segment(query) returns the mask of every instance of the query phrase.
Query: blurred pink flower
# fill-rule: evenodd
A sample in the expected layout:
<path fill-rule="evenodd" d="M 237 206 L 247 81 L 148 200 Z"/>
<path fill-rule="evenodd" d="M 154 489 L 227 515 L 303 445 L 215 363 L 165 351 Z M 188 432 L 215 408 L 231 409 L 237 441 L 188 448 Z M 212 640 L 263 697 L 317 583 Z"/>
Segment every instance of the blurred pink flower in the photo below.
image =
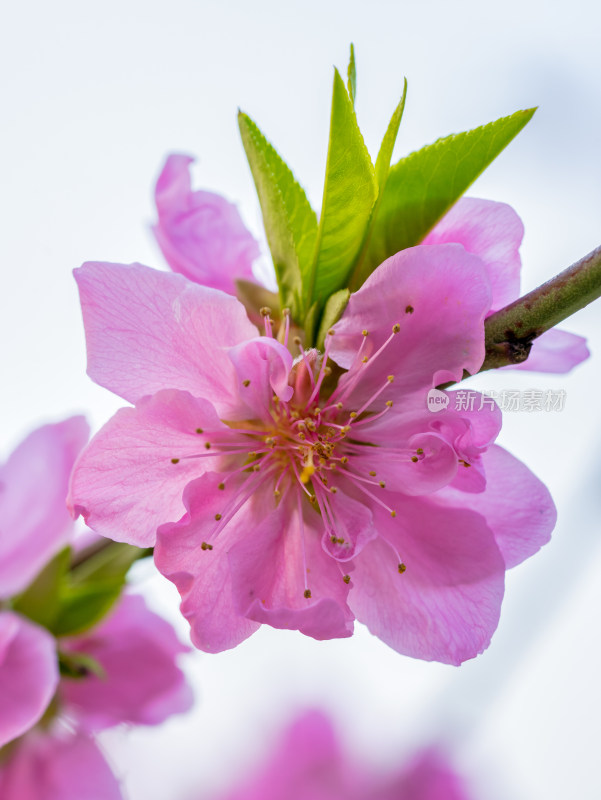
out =
<path fill-rule="evenodd" d="M 52 733 L 39 730 L 33 731 L 13 746 L 9 753 L 0 755 L 0 796 L 4 800 L 122 800 L 123 796 L 117 780 L 93 739 L 85 734 L 69 730 L 59 725 Z"/>
<path fill-rule="evenodd" d="M 99 625 L 82 635 L 56 639 L 48 630 L 12 610 L 0 610 L 0 749 L 0 795 L 3 800 L 96 800 L 122 797 L 116 780 L 88 733 L 121 723 L 154 725 L 189 708 L 193 698 L 175 658 L 189 649 L 181 644 L 169 624 L 148 609 L 140 596 L 126 595 Z M 0 472 L 0 599 L 7 600 L 29 587 L 45 564 L 69 543 L 74 523 L 66 508 L 68 480 L 74 460 L 88 438 L 88 427 L 83 417 L 75 417 L 55 425 L 47 425 L 33 432 L 13 453 Z M 82 654 L 94 658 L 103 673 L 102 677 L 86 672 L 76 679 L 59 675 L 58 649 L 64 655 Z"/>
<path fill-rule="evenodd" d="M 462 244 L 467 251 L 480 257 L 485 265 L 492 285 L 492 300 L 491 313 L 513 302 L 519 297 L 521 262 L 519 250 L 524 234 L 522 222 L 514 210 L 507 204 L 474 198 L 461 198 L 442 219 L 423 241 L 423 245 L 437 245 L 450 242 Z M 566 373 L 589 357 L 586 338 L 554 328 L 535 340 L 527 360 L 521 364 L 504 368 L 553 373 Z"/>
<path fill-rule="evenodd" d="M 548 539 L 556 517 L 547 489 L 514 457 L 492 445 L 501 425 L 500 411 L 489 403 L 477 410 L 429 412 L 426 399 L 430 388 L 478 370 L 484 355 L 483 322 L 492 302 L 487 269 L 480 259 L 454 244 L 409 248 L 384 262 L 354 296 L 326 342 L 324 354 L 305 350 L 293 361 L 283 323 L 276 339 L 266 318 L 266 336 L 259 336 L 240 303 L 229 295 L 138 265 L 89 264 L 76 271 L 86 327 L 89 375 L 136 406 L 120 410 L 94 438 L 74 469 L 70 503 L 98 533 L 141 546 L 155 545 L 157 567 L 177 585 L 196 646 L 212 653 L 237 645 L 263 624 L 298 630 L 317 639 L 350 636 L 355 617 L 401 654 L 457 664 L 485 649 L 496 626 L 503 594 L 505 570 L 532 554 Z M 328 374 L 328 357 L 344 371 L 336 384 Z"/>
<path fill-rule="evenodd" d="M 248 780 L 226 796 L 226 800 L 320 800 L 424 800 L 469 800 L 463 781 L 441 751 L 433 748 L 419 752 L 396 773 L 385 775 L 357 762 L 351 755 L 343 750 L 330 721 L 322 712 L 308 711 L 303 714 L 285 731 L 279 744 L 263 766 Z"/>
<path fill-rule="evenodd" d="M 219 195 L 208 191 L 191 191 L 189 168 L 194 159 L 186 155 L 172 154 L 167 159 L 156 184 L 155 196 L 159 220 L 153 229 L 158 243 L 170 267 L 193 281 L 231 293 L 235 293 L 235 279 L 253 280 L 252 263 L 260 254 L 257 242 L 245 227 L 236 207 Z"/>
<path fill-rule="evenodd" d="M 0 601 L 6 600 L 25 589 L 43 567 L 68 541 L 73 529 L 73 522 L 65 506 L 69 477 L 75 458 L 88 439 L 89 429 L 84 418 L 79 416 L 36 429 L 13 452 L 6 463 L 0 467 Z M 45 629 L 9 610 L 0 612 L 0 747 L 27 731 L 41 718 L 57 687 L 59 678 L 54 639 Z"/>

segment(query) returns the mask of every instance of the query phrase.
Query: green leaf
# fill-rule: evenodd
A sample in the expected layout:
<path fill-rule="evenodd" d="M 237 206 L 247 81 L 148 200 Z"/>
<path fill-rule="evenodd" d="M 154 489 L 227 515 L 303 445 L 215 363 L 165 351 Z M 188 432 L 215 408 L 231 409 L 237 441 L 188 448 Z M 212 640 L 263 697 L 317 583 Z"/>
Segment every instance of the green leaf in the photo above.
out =
<path fill-rule="evenodd" d="M 350 297 L 350 289 L 344 288 L 333 294 L 328 298 L 322 315 L 320 327 L 316 342 L 318 349 L 323 349 L 325 338 L 329 329 L 339 320 L 347 305 Z"/>
<path fill-rule="evenodd" d="M 59 662 L 59 669 L 62 676 L 78 680 L 86 677 L 90 674 L 95 675 L 101 679 L 106 679 L 106 671 L 98 661 L 98 660 L 84 653 L 72 651 L 64 651 L 60 650 L 58 654 Z"/>
<path fill-rule="evenodd" d="M 383 196 L 385 184 L 389 173 L 390 165 L 391 160 L 404 110 L 407 91 L 407 81 L 405 77 L 404 82 L 404 87 L 401 99 L 392 116 L 380 148 L 376 161 L 375 170 L 376 178 L 379 188 L 379 195 Z"/>
<path fill-rule="evenodd" d="M 360 285 L 365 281 L 361 280 L 357 285 L 358 278 L 366 271 L 364 265 L 369 251 L 375 223 L 384 195 L 390 167 L 390 163 L 404 110 L 407 91 L 407 81 L 405 77 L 402 97 L 393 114 L 384 137 L 376 160 L 375 173 L 378 186 L 378 197 L 372 211 L 360 252 L 348 281 L 351 286 Z"/>
<path fill-rule="evenodd" d="M 376 218 L 368 250 L 360 271 L 353 276 L 352 289 L 357 289 L 380 263 L 398 251 L 418 244 L 473 182 L 530 120 L 536 109 L 528 109 L 467 132 L 449 136 L 407 156 L 391 168 Z"/>
<path fill-rule="evenodd" d="M 124 575 L 122 578 L 115 578 L 72 586 L 64 590 L 61 600 L 60 609 L 51 631 L 57 636 L 71 636 L 80 634 L 91 628 L 103 619 L 119 598 L 125 582 Z"/>
<path fill-rule="evenodd" d="M 335 69 L 331 117 L 330 134 L 322 208 L 319 226 L 318 245 L 308 293 L 309 303 L 316 300 L 322 307 L 329 296 L 345 286 L 361 247 L 371 212 L 377 196 L 377 186 L 372 163 L 359 128 L 351 101 L 339 73 Z"/>
<path fill-rule="evenodd" d="M 302 288 L 312 267 L 314 249 L 317 236 L 317 220 L 304 192 L 287 166 L 251 119 L 245 114 L 239 111 L 238 120 L 242 139 L 260 201 L 265 229 L 275 268 L 282 307 L 289 307 L 294 318 L 302 319 L 307 308 Z"/>
<path fill-rule="evenodd" d="M 348 89 L 348 93 L 352 104 L 354 105 L 356 96 L 356 68 L 354 48 L 353 42 L 350 46 L 350 58 L 347 72 L 348 82 L 347 81 Z"/>
<path fill-rule="evenodd" d="M 46 565 L 27 589 L 13 601 L 12 607 L 16 611 L 43 626 L 51 629 L 59 611 L 60 600 L 59 599 L 60 591 L 69 567 L 71 552 L 70 548 L 66 547 L 61 551 Z"/>

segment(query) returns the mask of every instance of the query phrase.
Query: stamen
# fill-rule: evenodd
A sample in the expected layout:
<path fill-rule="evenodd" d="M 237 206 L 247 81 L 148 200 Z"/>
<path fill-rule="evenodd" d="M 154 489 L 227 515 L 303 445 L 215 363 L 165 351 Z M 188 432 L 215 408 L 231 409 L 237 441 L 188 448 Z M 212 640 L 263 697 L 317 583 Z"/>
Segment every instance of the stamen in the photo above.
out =
<path fill-rule="evenodd" d="M 325 370 L 332 339 L 334 335 L 334 330 L 330 329 L 326 338 L 325 346 L 321 364 L 319 374 L 311 395 L 305 406 L 305 409 L 309 407 L 318 394 L 323 380 L 325 376 Z"/>

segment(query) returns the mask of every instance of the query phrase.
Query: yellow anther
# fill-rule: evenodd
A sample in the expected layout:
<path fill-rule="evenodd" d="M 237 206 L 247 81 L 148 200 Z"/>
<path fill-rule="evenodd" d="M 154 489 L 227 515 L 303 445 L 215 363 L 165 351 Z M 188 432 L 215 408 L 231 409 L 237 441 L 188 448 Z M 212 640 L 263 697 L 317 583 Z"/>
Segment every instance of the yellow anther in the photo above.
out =
<path fill-rule="evenodd" d="M 355 419 L 357 416 L 357 412 L 353 411 L 351 411 L 349 415 L 351 419 Z"/>
<path fill-rule="evenodd" d="M 300 336 L 296 335 L 295 337 L 294 335 L 293 341 L 295 344 L 300 346 L 301 344 L 301 340 Z"/>
<path fill-rule="evenodd" d="M 333 494 L 337 493 L 337 487 L 331 487 L 330 490 Z"/>
<path fill-rule="evenodd" d="M 202 434 L 204 432 L 202 428 L 198 428 L 194 431 L 198 434 Z"/>
<path fill-rule="evenodd" d="M 211 445 L 209 441 L 205 442 L 204 446 L 207 450 L 211 449 Z"/>
<path fill-rule="evenodd" d="M 365 337 L 368 336 L 369 333 L 367 329 L 363 329 L 362 331 L 362 335 Z"/>
<path fill-rule="evenodd" d="M 310 449 L 307 460 L 303 467 L 300 477 L 301 483 L 306 484 L 311 478 L 315 471 L 315 467 L 313 463 L 313 451 Z"/>
<path fill-rule="evenodd" d="M 375 477 L 377 473 L 376 472 L 375 470 L 370 470 L 368 474 L 372 477 Z"/>
<path fill-rule="evenodd" d="M 416 452 L 418 456 L 419 455 L 423 455 L 424 451 L 423 448 L 417 448 Z"/>
<path fill-rule="evenodd" d="M 336 541 L 337 544 L 344 544 L 344 539 L 342 538 L 337 538 Z"/>
<path fill-rule="evenodd" d="M 204 551 L 213 549 L 213 547 L 212 545 L 202 541 L 201 548 Z"/>
<path fill-rule="evenodd" d="M 342 464 L 344 464 L 348 463 L 348 457 L 346 456 L 342 456 L 340 460 Z"/>
<path fill-rule="evenodd" d="M 389 375 L 387 376 L 387 380 L 390 384 L 391 383 L 394 381 L 394 375 Z"/>
<path fill-rule="evenodd" d="M 335 332 L 333 328 L 330 328 L 328 331 L 328 335 L 330 336 L 334 336 L 335 334 Z"/>
<path fill-rule="evenodd" d="M 407 314 L 411 314 L 414 312 L 414 308 L 410 305 L 408 305 L 405 310 L 405 311 Z"/>
<path fill-rule="evenodd" d="M 277 498 L 281 496 L 281 491 L 279 489 L 275 489 L 274 492 L 274 496 Z"/>
<path fill-rule="evenodd" d="M 172 458 L 171 461 L 172 464 L 176 464 L 179 463 L 180 458 Z"/>
<path fill-rule="evenodd" d="M 350 575 L 344 575 L 343 577 L 343 581 L 348 585 L 350 582 Z"/>
<path fill-rule="evenodd" d="M 215 519 L 216 521 L 220 521 L 222 519 L 222 515 L 220 513 L 216 513 L 215 515 Z"/>
<path fill-rule="evenodd" d="M 412 462 L 415 463 L 419 460 L 417 456 L 412 456 L 411 459 Z"/>
<path fill-rule="evenodd" d="M 392 331 L 394 334 L 398 334 L 400 331 L 400 326 L 398 323 L 393 325 Z"/>
<path fill-rule="evenodd" d="M 311 594 L 311 590 L 307 589 L 304 592 L 304 596 L 306 599 L 310 599 L 312 595 Z"/>
<path fill-rule="evenodd" d="M 323 368 L 323 372 L 324 376 L 328 376 L 331 375 L 332 371 L 332 370 L 329 366 L 325 366 L 327 367 Z"/>
<path fill-rule="evenodd" d="M 218 489 L 222 491 L 225 489 L 225 483 L 222 482 L 218 484 Z"/>
<path fill-rule="evenodd" d="M 331 535 L 330 537 L 330 541 L 333 543 L 336 543 L 337 541 L 337 537 L 335 535 Z"/>
<path fill-rule="evenodd" d="M 402 574 L 406 571 L 407 568 L 405 564 L 401 562 L 401 563 L 398 564 L 398 571 L 401 575 Z"/>
<path fill-rule="evenodd" d="M 260 466 L 259 464 L 255 464 L 253 467 L 253 471 L 257 472 L 260 471 Z"/>
<path fill-rule="evenodd" d="M 318 416 L 321 412 L 321 408 L 317 407 L 313 410 L 313 414 L 316 416 Z"/>
<path fill-rule="evenodd" d="M 248 387 L 249 386 L 251 382 L 250 379 L 246 379 L 242 381 L 242 383 L 244 387 Z"/>
<path fill-rule="evenodd" d="M 393 401 L 391 400 L 387 400 L 389 401 L 386 401 L 385 405 L 390 408 L 391 407 L 393 406 Z"/>
<path fill-rule="evenodd" d="M 367 363 L 368 361 L 368 356 L 366 356 L 362 358 L 362 363 Z"/>
<path fill-rule="evenodd" d="M 272 309 L 267 306 L 265 306 L 260 308 L 260 312 L 261 316 L 265 317 L 270 315 L 272 313 Z"/>
<path fill-rule="evenodd" d="M 384 481 L 380 480 L 379 482 L 379 486 L 382 488 L 386 488 L 386 485 Z"/>
<path fill-rule="evenodd" d="M 396 517 L 396 512 L 395 510 L 391 510 L 391 517 L 394 518 Z"/>
<path fill-rule="evenodd" d="M 342 402 L 338 402 L 337 404 L 336 402 L 336 408 L 340 410 L 341 409 L 343 408 L 343 404 Z"/>

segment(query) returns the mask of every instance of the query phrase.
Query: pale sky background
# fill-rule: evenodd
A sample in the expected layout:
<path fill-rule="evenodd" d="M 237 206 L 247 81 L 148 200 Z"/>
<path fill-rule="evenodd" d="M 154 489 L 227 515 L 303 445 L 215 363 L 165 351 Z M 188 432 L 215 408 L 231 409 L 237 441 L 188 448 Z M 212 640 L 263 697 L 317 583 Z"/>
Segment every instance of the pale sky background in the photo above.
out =
<path fill-rule="evenodd" d="M 375 153 L 407 76 L 410 90 L 397 148 L 398 157 L 442 136 L 482 124 L 522 108 L 539 105 L 533 121 L 468 193 L 511 203 L 525 222 L 523 285 L 531 289 L 601 243 L 601 66 L 599 6 L 592 2 L 405 2 L 329 0 L 235 2 L 127 0 L 88 3 L 40 0 L 5 6 L 0 23 L 2 146 L 0 150 L 0 261 L 2 268 L 0 447 L 6 453 L 34 426 L 83 411 L 96 430 L 121 403 L 86 378 L 83 332 L 71 269 L 88 259 L 164 265 L 147 227 L 153 221 L 152 186 L 166 153 L 176 150 L 196 155 L 195 185 L 221 192 L 238 204 L 249 227 L 261 238 L 260 211 L 235 124 L 237 107 L 249 112 L 293 169 L 319 208 L 325 160 L 333 64 L 345 71 L 350 41 L 355 42 L 358 66 L 357 114 L 369 148 Z M 474 785 L 474 800 L 597 799 L 601 794 L 598 760 L 601 743 L 601 555 L 599 529 L 601 458 L 601 307 L 599 303 L 573 317 L 564 327 L 589 337 L 594 358 L 567 377 L 505 372 L 478 377 L 479 389 L 566 389 L 568 402 L 561 413 L 507 414 L 501 441 L 551 487 L 560 517 L 553 540 L 542 553 L 509 574 L 501 625 L 487 653 L 458 669 L 404 659 L 362 629 L 350 640 L 319 643 L 295 633 L 264 629 L 235 650 L 216 656 L 196 654 L 186 662 L 199 699 L 194 713 L 159 728 L 108 734 L 103 742 L 131 800 L 207 800 L 261 753 L 294 711 L 308 704 L 330 708 L 341 731 L 360 758 L 391 766 L 424 741 L 443 740 Z M 137 576 L 155 608 L 178 620 L 176 592 L 142 567 Z"/>

